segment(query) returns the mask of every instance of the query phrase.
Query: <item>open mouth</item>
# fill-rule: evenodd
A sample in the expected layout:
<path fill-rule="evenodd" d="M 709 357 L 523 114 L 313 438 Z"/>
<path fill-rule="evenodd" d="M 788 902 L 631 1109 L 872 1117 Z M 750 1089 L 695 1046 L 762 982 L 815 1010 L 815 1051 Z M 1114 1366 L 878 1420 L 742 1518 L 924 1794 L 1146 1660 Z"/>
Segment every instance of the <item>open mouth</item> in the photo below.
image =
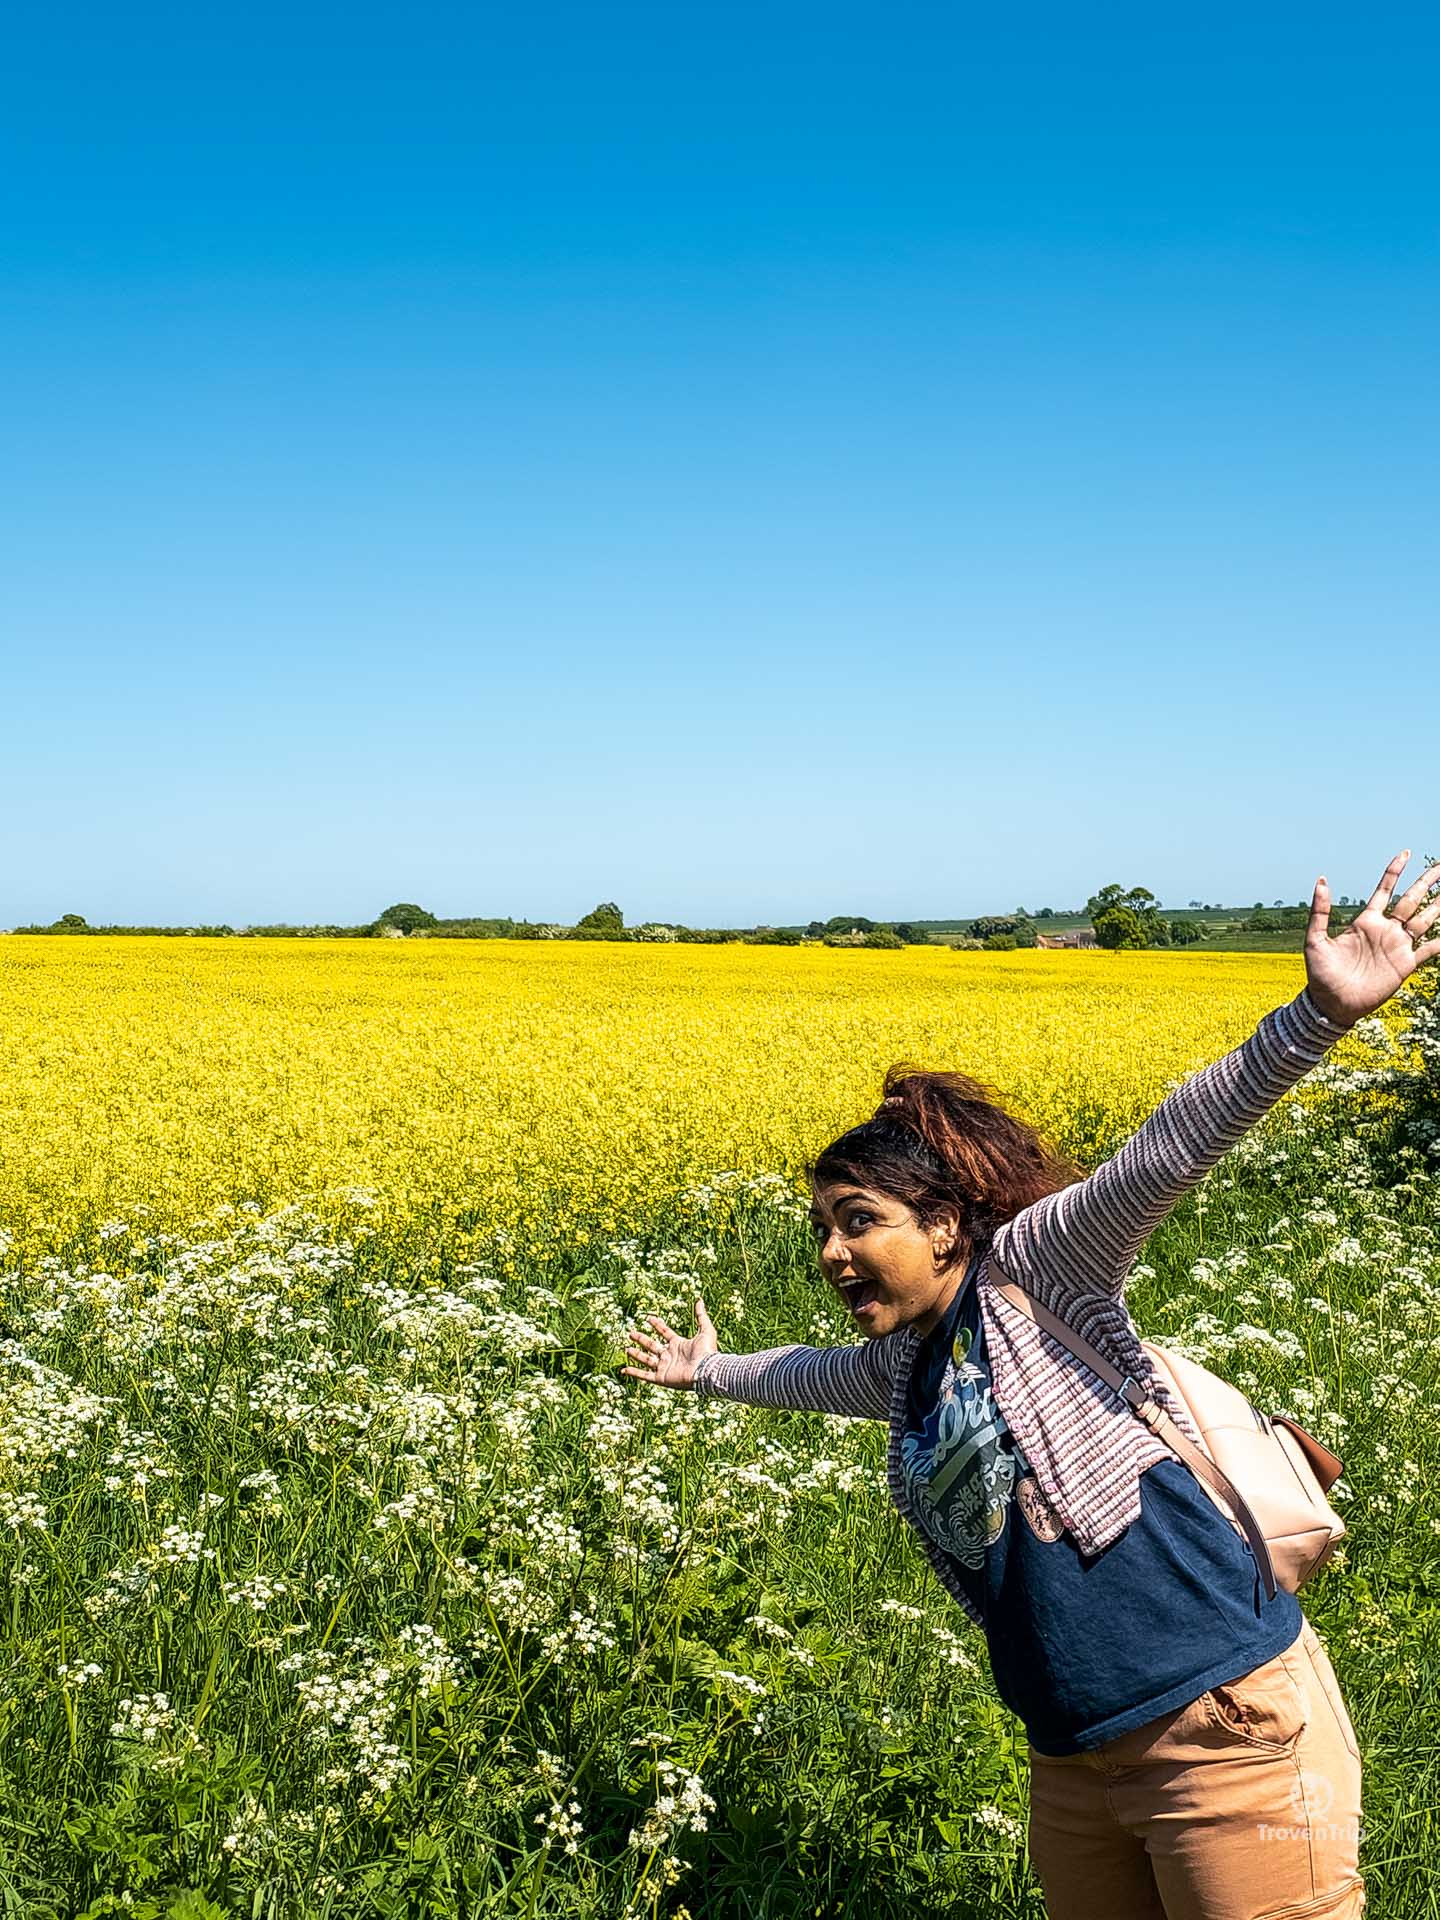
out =
<path fill-rule="evenodd" d="M 866 1316 L 878 1303 L 879 1289 L 871 1280 L 859 1280 L 841 1285 L 840 1291 L 848 1308 L 857 1319 Z"/>

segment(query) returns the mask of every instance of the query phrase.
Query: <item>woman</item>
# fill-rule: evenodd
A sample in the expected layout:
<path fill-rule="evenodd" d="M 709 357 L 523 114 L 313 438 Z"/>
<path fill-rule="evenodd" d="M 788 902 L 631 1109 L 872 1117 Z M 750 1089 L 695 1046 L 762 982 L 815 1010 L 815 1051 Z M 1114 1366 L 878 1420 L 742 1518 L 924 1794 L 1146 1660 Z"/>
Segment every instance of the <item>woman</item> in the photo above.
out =
<path fill-rule="evenodd" d="M 1409 852 L 1394 858 L 1361 915 L 1331 940 L 1327 880 L 1316 882 L 1305 942 L 1307 986 L 1236 1050 L 1177 1089 L 1113 1158 L 1083 1180 L 960 1074 L 891 1072 L 876 1116 L 831 1143 L 809 1169 L 821 1263 L 866 1338 L 858 1345 L 722 1355 L 702 1300 L 689 1339 L 654 1315 L 629 1347 L 630 1377 L 767 1406 L 868 1416 L 889 1421 L 889 1490 L 949 1593 L 985 1633 L 998 1693 L 1026 1725 L 1031 1766 L 1030 1852 L 1053 1920 L 1351 1920 L 1365 1905 L 1358 1859 L 1361 1772 L 1358 1745 L 1326 1651 L 1289 1591 L 1264 1595 L 1250 1546 L 1181 1461 L 1096 1375 L 994 1289 L 1008 1275 L 1153 1394 L 1194 1442 L 1194 1423 L 1155 1377 L 1122 1299 L 1126 1278 L 1143 1241 L 1183 1195 L 1355 1022 L 1383 1005 L 1440 943 L 1421 940 L 1440 914 L 1439 863 L 1392 899 Z"/>

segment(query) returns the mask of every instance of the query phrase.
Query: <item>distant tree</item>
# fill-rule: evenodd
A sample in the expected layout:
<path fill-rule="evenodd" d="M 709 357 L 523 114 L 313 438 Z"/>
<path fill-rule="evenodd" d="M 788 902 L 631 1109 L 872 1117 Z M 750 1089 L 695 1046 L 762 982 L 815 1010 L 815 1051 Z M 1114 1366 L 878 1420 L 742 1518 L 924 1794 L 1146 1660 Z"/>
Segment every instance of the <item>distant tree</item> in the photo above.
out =
<path fill-rule="evenodd" d="M 906 944 L 893 928 L 882 925 L 873 928 L 864 935 L 863 944 L 867 949 L 901 950 Z"/>
<path fill-rule="evenodd" d="M 913 923 L 899 922 L 894 924 L 895 934 L 906 944 L 929 944 L 929 934 L 925 929 Z"/>
<path fill-rule="evenodd" d="M 1155 897 L 1148 888 L 1134 887 L 1126 891 L 1117 883 L 1110 883 L 1087 901 L 1086 911 L 1100 946 L 1112 950 L 1136 949 L 1166 943 L 1168 931 L 1161 919 Z"/>
<path fill-rule="evenodd" d="M 582 939 L 621 940 L 625 938 L 623 913 L 615 902 L 601 902 L 575 924 L 574 936 Z"/>
<path fill-rule="evenodd" d="M 398 903 L 387 908 L 377 917 L 376 926 L 391 927 L 403 934 L 408 935 L 420 929 L 432 928 L 438 924 L 435 916 L 427 910 L 413 903 Z"/>
<path fill-rule="evenodd" d="M 1095 917 L 1092 923 L 1098 945 L 1110 950 L 1143 949 L 1150 944 L 1147 931 L 1140 917 L 1133 909 L 1118 905 Z"/>
<path fill-rule="evenodd" d="M 864 933 L 873 930 L 876 924 L 872 919 L 856 915 L 836 915 L 825 921 L 823 930 L 824 934 L 842 934 L 854 931 Z"/>
<path fill-rule="evenodd" d="M 1190 919 L 1176 918 L 1170 922 L 1171 943 L 1178 947 L 1189 946 L 1203 941 L 1206 936 L 1205 930 L 1201 923 Z"/>
<path fill-rule="evenodd" d="M 984 950 L 995 952 L 1016 950 L 1018 943 L 1015 935 L 1010 932 L 994 932 L 983 937 Z"/>
<path fill-rule="evenodd" d="M 1202 909 L 1202 902 L 1197 899 L 1193 899 L 1188 902 L 1189 908 L 1197 910 Z"/>
<path fill-rule="evenodd" d="M 1053 908 L 1046 906 L 1037 910 L 1036 919 L 1047 919 L 1055 917 Z"/>
<path fill-rule="evenodd" d="M 812 920 L 805 930 L 807 938 L 814 939 L 822 938 L 827 929 L 825 923 L 818 920 Z"/>
<path fill-rule="evenodd" d="M 54 924 L 58 930 L 70 932 L 79 932 L 88 931 L 88 923 L 83 916 L 73 913 L 67 913 L 59 917 Z"/>

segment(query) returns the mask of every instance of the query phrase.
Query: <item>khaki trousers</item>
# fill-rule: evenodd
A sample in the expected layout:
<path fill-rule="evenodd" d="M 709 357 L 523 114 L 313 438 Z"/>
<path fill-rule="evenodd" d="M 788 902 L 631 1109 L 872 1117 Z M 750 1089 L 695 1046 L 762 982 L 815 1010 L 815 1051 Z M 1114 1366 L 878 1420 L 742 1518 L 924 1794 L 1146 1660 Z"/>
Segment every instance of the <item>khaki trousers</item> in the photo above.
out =
<path fill-rule="evenodd" d="M 1049 1920 L 1353 1920 L 1364 1908 L 1364 1884 L 1357 1867 L 1361 1817 L 1361 1761 L 1355 1735 L 1325 1647 L 1307 1620 L 1293 1646 L 1248 1674 L 1089 1752 L 1053 1758 L 1031 1751 L 1030 1857 L 1044 1889 Z"/>

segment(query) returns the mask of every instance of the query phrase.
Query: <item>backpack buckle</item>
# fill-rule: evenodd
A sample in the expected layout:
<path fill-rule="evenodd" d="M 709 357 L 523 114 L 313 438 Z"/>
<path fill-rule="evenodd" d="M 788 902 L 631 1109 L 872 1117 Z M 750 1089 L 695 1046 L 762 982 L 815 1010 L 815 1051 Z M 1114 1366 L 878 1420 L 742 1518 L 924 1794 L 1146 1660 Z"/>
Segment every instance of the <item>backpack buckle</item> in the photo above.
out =
<path fill-rule="evenodd" d="M 1120 1395 L 1153 1432 L 1163 1417 L 1163 1412 L 1153 1401 L 1148 1393 L 1130 1376 L 1126 1374 L 1118 1390 Z"/>

